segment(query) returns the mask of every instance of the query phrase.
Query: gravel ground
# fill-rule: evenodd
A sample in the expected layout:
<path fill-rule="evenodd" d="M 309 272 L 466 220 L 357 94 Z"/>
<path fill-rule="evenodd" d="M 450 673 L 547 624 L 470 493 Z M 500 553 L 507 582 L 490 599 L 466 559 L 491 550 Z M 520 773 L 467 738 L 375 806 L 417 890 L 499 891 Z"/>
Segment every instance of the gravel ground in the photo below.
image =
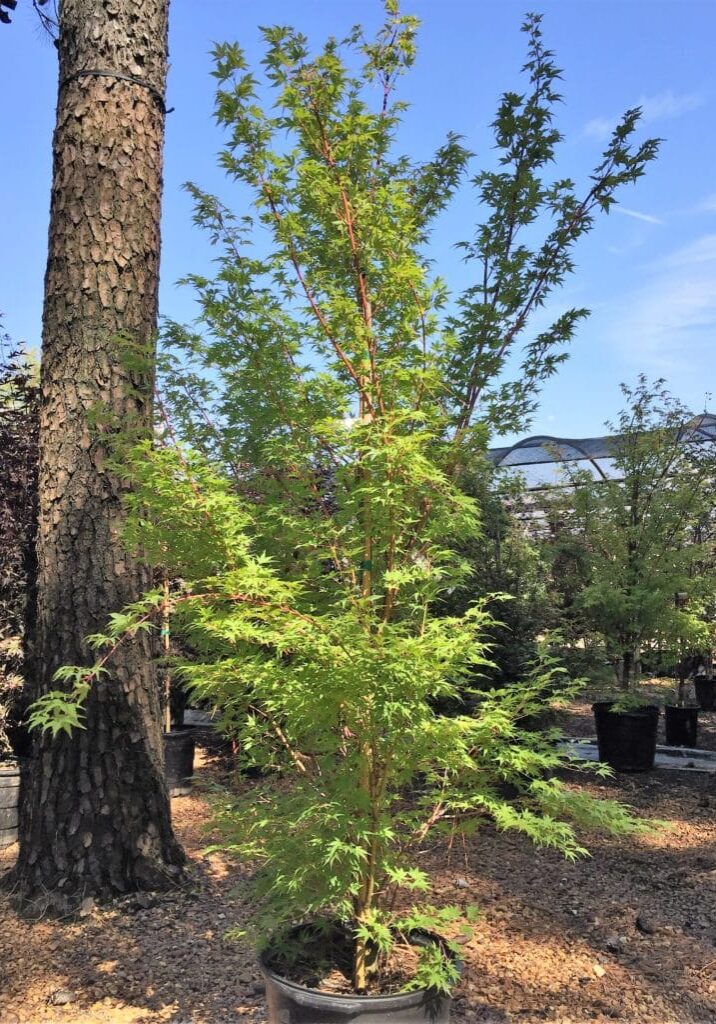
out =
<path fill-rule="evenodd" d="M 550 851 L 538 851 L 519 837 L 485 828 L 467 842 L 427 847 L 418 856 L 436 877 L 434 901 L 477 903 L 484 911 L 473 938 L 465 945 L 465 970 L 453 1010 L 455 1024 L 605 1024 L 616 1019 L 631 1024 L 712 1024 L 716 1018 L 716 776 L 658 771 L 643 776 L 622 776 L 605 784 L 586 777 L 579 783 L 591 791 L 624 799 L 644 814 L 672 822 L 670 831 L 628 842 L 591 841 L 592 858 L 572 865 Z M 184 888 L 162 896 L 134 897 L 106 908 L 89 907 L 84 918 L 71 922 L 42 921 L 32 924 L 16 919 L 5 894 L 0 894 L 0 1019 L 3 1024 L 217 1024 L 242 1021 L 265 1024 L 261 981 L 250 948 L 223 938 L 225 930 L 245 923 L 249 904 L 246 880 L 218 854 L 205 856 L 207 807 L 200 794 L 173 800 L 174 825 L 192 860 L 192 882 Z M 567 724 L 571 734 L 589 734 L 588 703 L 576 706 Z M 0 851 L 0 872 L 11 865 L 15 848 Z M 709 746 L 716 747 L 712 724 L 708 725 Z"/>

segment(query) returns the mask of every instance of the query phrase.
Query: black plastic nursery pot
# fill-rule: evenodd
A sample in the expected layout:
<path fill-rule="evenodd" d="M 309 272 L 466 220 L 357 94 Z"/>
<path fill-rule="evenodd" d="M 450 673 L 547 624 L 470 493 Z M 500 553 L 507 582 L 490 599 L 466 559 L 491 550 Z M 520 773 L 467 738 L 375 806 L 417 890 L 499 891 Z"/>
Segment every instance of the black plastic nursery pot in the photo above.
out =
<path fill-rule="evenodd" d="M 665 705 L 665 722 L 666 744 L 672 746 L 680 746 L 692 748 L 696 747 L 697 741 L 699 707 L 693 706 Z"/>
<path fill-rule="evenodd" d="M 18 835 L 18 826 L 23 767 L 20 762 L 0 762 L 0 848 L 7 846 L 17 841 Z"/>
<path fill-rule="evenodd" d="M 701 676 L 696 676 L 694 683 L 696 696 L 700 709 L 706 711 L 714 711 L 716 708 L 716 678 Z"/>
<path fill-rule="evenodd" d="M 613 712 L 615 701 L 601 701 L 592 705 L 595 718 L 599 755 L 599 760 L 605 762 L 616 771 L 627 772 L 643 772 L 653 768 L 655 759 L 659 711 L 658 706 L 650 705 L 633 710 Z"/>
<path fill-rule="evenodd" d="M 191 726 L 183 726 L 164 734 L 165 778 L 168 791 L 170 796 L 187 796 L 191 789 L 195 749 L 195 728 Z"/>
<path fill-rule="evenodd" d="M 335 994 L 303 986 L 285 978 L 272 965 L 272 958 L 270 949 L 261 954 L 259 962 L 265 981 L 269 1024 L 449 1024 L 452 999 L 448 996 L 424 990 L 386 995 L 363 995 Z M 443 942 L 438 936 L 426 932 L 413 934 L 410 940 L 417 945 Z"/>

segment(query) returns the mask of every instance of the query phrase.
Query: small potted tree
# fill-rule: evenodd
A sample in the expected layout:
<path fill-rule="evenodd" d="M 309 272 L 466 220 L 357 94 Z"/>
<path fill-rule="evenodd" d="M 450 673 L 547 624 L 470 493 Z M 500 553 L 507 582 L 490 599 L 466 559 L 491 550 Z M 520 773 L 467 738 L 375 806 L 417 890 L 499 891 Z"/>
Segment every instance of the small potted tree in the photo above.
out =
<path fill-rule="evenodd" d="M 152 627 L 163 606 L 196 655 L 181 671 L 192 691 L 215 707 L 250 763 L 273 771 L 259 783 L 223 801 L 224 849 L 258 863 L 256 882 L 270 1020 L 445 1022 L 458 969 L 453 946 L 435 932 L 454 929 L 471 908 L 435 908 L 414 846 L 435 830 L 473 830 L 485 817 L 574 857 L 584 852 L 577 829 L 593 825 L 624 834 L 644 828 L 619 805 L 572 792 L 554 774 L 571 761 L 551 736 L 525 732 L 518 723 L 537 714 L 563 673 L 543 652 L 519 685 L 483 694 L 467 684 L 489 661 L 490 614 L 484 601 L 448 615 L 439 598 L 470 575 L 459 548 L 479 531 L 479 508 L 458 484 L 493 430 L 521 426 L 585 310 L 571 310 L 526 345 L 517 381 L 503 379 L 511 351 L 530 316 L 570 271 L 573 245 L 622 185 L 637 180 L 657 149 L 654 140 L 632 145 L 639 111 L 628 111 L 602 156 L 583 197 L 568 180 L 542 181 L 561 136 L 552 125 L 559 72 L 542 41 L 539 17 L 528 17 L 528 92 L 504 94 L 495 125 L 502 169 L 473 178 L 488 217 L 464 249 L 478 281 L 447 309 L 446 286 L 433 278 L 424 248 L 432 224 L 465 174 L 469 154 L 453 134 L 427 163 L 394 153 L 402 105 L 393 98 L 398 78 L 414 61 L 416 21 L 388 0 L 386 22 L 372 42 L 354 28 L 342 45 L 332 39 L 313 57 L 303 35 L 285 27 L 265 28 L 267 80 L 275 102 L 266 112 L 239 47 L 228 44 L 216 48 L 217 116 L 231 139 L 221 163 L 253 198 L 254 218 L 237 220 L 218 200 L 193 188 L 197 217 L 219 248 L 217 277 L 193 277 L 201 311 L 201 330 L 168 326 L 157 439 L 121 455 L 129 479 L 127 542 L 186 584 L 169 598 L 159 589 L 113 619 L 109 633 L 92 639 L 102 654 L 94 667 L 64 667 L 57 677 L 68 685 L 38 702 L 32 721 L 58 728 L 77 721 L 77 705 L 124 635 Z M 548 219 L 544 241 L 532 249 L 517 237 L 542 214 Z M 475 703 L 474 714 L 442 714 L 439 707 L 463 693 Z M 254 228 L 259 244 L 250 251 L 247 235 Z"/>
<path fill-rule="evenodd" d="M 571 528 L 584 545 L 590 560 L 589 580 L 578 599 L 591 624 L 603 638 L 607 652 L 617 668 L 618 698 L 595 702 L 594 711 L 601 757 L 617 770 L 638 771 L 653 768 L 659 715 L 658 705 L 646 701 L 640 693 L 641 653 L 647 644 L 676 649 L 707 635 L 699 598 L 707 577 L 706 543 L 697 530 L 712 502 L 714 459 L 712 445 L 703 443 L 687 409 L 669 394 L 661 380 L 650 384 L 642 375 L 634 388 L 621 385 L 627 404 L 612 431 L 612 467 L 609 479 L 596 479 L 582 472 L 571 472 Z M 690 600 L 675 602 L 674 594 L 690 595 Z"/>
<path fill-rule="evenodd" d="M 687 676 L 688 665 L 695 660 L 687 653 L 698 649 L 711 642 L 711 630 L 704 619 L 703 608 L 696 608 L 686 592 L 679 592 L 675 598 L 676 611 L 682 613 L 674 627 L 673 634 L 678 644 L 677 685 L 674 703 L 665 703 L 665 732 L 667 745 L 695 748 L 697 744 L 699 704 L 689 699 Z"/>

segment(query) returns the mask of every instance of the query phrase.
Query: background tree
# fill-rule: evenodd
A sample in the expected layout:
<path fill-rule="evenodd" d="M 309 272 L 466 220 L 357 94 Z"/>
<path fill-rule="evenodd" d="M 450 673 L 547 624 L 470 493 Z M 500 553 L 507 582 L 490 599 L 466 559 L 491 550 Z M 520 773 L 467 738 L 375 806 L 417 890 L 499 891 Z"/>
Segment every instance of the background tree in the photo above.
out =
<path fill-rule="evenodd" d="M 622 688 L 629 689 L 639 677 L 641 657 L 647 644 L 671 653 L 708 647 L 710 638 L 703 611 L 706 599 L 713 593 L 709 568 L 713 563 L 711 533 L 704 528 L 712 516 L 716 463 L 712 445 L 691 428 L 692 414 L 667 391 L 662 380 L 651 383 L 642 375 L 635 387 L 621 386 L 627 403 L 616 424 L 607 424 L 616 435 L 613 443 L 612 480 L 595 479 L 582 471 L 569 474 L 574 492 L 564 499 L 571 507 L 570 526 L 582 544 L 588 560 L 588 579 L 576 602 L 605 643 L 608 657 L 615 663 Z"/>
<path fill-rule="evenodd" d="M 37 13 L 44 28 L 54 36 L 58 25 L 57 0 L 32 0 L 32 5 Z M 11 17 L 8 11 L 15 11 L 17 7 L 17 0 L 0 0 L 0 23 L 8 25 L 11 21 Z"/>
<path fill-rule="evenodd" d="M 481 531 L 460 548 L 461 554 L 473 568 L 467 584 L 453 588 L 441 601 L 441 606 L 451 613 L 462 613 L 477 599 L 487 599 L 495 621 L 490 630 L 490 656 L 493 666 L 481 669 L 481 675 L 492 684 L 510 684 L 522 679 L 537 656 L 539 636 L 561 624 L 553 613 L 552 596 L 549 591 L 549 567 L 539 540 L 530 532 L 530 502 L 522 478 L 495 470 L 488 461 L 476 458 L 473 471 L 461 473 L 461 488 L 474 499 L 480 509 Z"/>
<path fill-rule="evenodd" d="M 576 536 L 570 525 L 571 511 L 569 504 L 554 503 L 548 497 L 544 530 L 538 542 L 546 575 L 545 585 L 551 610 L 550 623 L 561 637 L 563 662 L 573 674 L 597 677 L 604 672 L 604 651 L 601 639 L 594 629 L 591 618 L 580 603 L 581 596 L 590 579 L 591 559 L 581 537 Z"/>
<path fill-rule="evenodd" d="M 24 656 L 25 639 L 33 627 L 27 616 L 34 611 L 34 588 L 36 576 L 35 543 L 37 520 L 37 482 L 39 390 L 37 369 L 25 355 L 9 348 L 9 339 L 0 336 L 0 535 L 2 539 L 0 546 L 0 756 L 14 749 L 15 753 L 27 754 L 27 737 L 20 728 L 24 708 L 23 675 L 27 668 L 27 660 Z"/>
<path fill-rule="evenodd" d="M 120 538 L 123 485 L 106 464 L 107 438 L 120 422 L 147 433 L 151 430 L 153 345 L 156 328 L 168 0 L 97 2 L 93 0 L 63 0 L 59 10 L 59 80 L 48 260 L 45 282 L 41 384 L 37 629 L 33 659 L 38 693 L 46 692 L 58 667 L 92 659 L 84 637 L 100 629 L 111 612 L 136 597 L 150 583 L 146 571 L 126 554 Z M 141 636 L 128 645 L 90 696 L 84 730 L 41 741 L 21 820 L 19 857 L 11 880 L 21 895 L 64 910 L 88 894 L 103 896 L 137 887 L 162 885 L 184 859 L 173 836 L 163 775 L 161 719 L 150 648 Z M 130 364 L 126 357 L 128 347 L 141 356 Z"/>

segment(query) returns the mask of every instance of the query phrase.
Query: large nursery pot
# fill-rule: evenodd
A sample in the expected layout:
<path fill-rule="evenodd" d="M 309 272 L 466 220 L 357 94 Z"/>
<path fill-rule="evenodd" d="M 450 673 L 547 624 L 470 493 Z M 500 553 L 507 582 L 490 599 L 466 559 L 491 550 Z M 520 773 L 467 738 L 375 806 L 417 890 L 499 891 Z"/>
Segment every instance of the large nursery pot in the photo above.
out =
<path fill-rule="evenodd" d="M 695 747 L 697 742 L 698 718 L 699 708 L 694 706 L 665 705 L 665 721 L 666 743 L 671 746 Z"/>
<path fill-rule="evenodd" d="M 653 704 L 634 709 L 615 712 L 611 710 L 616 701 L 597 701 L 592 707 L 594 712 L 600 761 L 605 762 L 616 771 L 629 772 L 639 772 L 651 770 L 654 765 L 659 715 L 659 708 Z"/>
<path fill-rule="evenodd" d="M 385 995 L 365 995 L 335 994 L 304 986 L 285 978 L 273 965 L 270 946 L 258 959 L 265 980 L 268 1011 L 268 1024 L 449 1024 L 452 999 L 448 996 L 424 990 Z M 440 937 L 427 932 L 415 932 L 409 938 L 414 945 L 442 944 Z M 300 925 L 292 934 L 301 932 Z"/>
<path fill-rule="evenodd" d="M 694 682 L 696 697 L 700 708 L 705 711 L 712 711 L 716 709 L 716 679 L 712 677 L 700 676 L 696 676 Z"/>
<path fill-rule="evenodd" d="M 5 847 L 17 841 L 18 835 L 18 819 L 22 780 L 23 767 L 21 762 L 0 762 L 0 847 Z"/>
<path fill-rule="evenodd" d="M 170 796 L 181 796 L 188 795 L 191 789 L 195 748 L 195 729 L 191 726 L 174 727 L 169 733 L 164 733 L 165 778 L 168 792 Z"/>

